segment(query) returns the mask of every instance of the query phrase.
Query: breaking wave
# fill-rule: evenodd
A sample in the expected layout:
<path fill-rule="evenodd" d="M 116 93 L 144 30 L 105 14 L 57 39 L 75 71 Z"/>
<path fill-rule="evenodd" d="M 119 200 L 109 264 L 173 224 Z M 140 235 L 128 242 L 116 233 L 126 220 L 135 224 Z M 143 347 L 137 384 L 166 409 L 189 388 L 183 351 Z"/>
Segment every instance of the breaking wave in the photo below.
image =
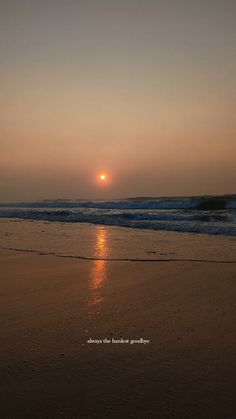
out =
<path fill-rule="evenodd" d="M 51 200 L 27 203 L 4 203 L 0 204 L 0 217 L 15 218 L 27 220 L 38 220 L 64 222 L 90 223 L 126 227 L 147 229 L 197 233 L 218 234 L 236 236 L 236 196 L 224 197 L 207 197 L 152 199 L 144 198 L 138 198 L 119 200 L 102 201 L 80 200 Z"/>

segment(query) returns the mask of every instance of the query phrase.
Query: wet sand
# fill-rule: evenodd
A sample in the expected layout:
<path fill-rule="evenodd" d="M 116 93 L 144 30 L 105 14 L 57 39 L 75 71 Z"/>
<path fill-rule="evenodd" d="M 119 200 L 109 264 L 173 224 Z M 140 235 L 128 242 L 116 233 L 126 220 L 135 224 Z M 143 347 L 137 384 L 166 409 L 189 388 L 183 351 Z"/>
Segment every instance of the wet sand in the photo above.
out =
<path fill-rule="evenodd" d="M 152 263 L 78 260 L 5 250 L 1 250 L 0 328 L 1 332 L 0 383 L 1 396 L 0 417 L 4 419 L 61 418 L 166 418 L 231 419 L 236 418 L 235 390 L 236 386 L 236 344 L 235 329 L 236 307 L 236 264 L 177 262 Z M 151 340 L 148 344 L 87 343 L 89 338 L 94 340 L 113 339 L 140 339 Z"/>

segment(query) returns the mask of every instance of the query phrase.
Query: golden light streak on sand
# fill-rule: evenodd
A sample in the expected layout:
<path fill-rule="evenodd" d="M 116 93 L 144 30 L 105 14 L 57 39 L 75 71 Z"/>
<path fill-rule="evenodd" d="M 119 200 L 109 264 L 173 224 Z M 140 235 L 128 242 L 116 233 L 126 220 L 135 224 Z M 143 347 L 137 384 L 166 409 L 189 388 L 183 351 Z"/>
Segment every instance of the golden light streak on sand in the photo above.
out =
<path fill-rule="evenodd" d="M 103 298 L 100 292 L 106 278 L 106 261 L 102 258 L 107 258 L 108 254 L 108 234 L 106 228 L 97 227 L 97 232 L 95 248 L 95 257 L 102 260 L 95 260 L 94 263 L 91 275 L 91 282 L 90 286 L 91 290 L 91 297 L 89 300 L 88 305 L 91 306 L 102 304 Z"/>

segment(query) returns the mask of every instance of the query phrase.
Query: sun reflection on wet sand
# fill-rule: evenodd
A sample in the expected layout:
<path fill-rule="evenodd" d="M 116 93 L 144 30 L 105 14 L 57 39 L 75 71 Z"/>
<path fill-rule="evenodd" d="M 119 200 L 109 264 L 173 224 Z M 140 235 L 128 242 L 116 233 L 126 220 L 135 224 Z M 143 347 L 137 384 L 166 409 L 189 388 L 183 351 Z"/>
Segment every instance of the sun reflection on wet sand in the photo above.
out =
<path fill-rule="evenodd" d="M 101 292 L 101 288 L 103 287 L 104 282 L 106 279 L 106 261 L 101 259 L 108 258 L 108 247 L 107 243 L 108 239 L 108 234 L 106 228 L 97 227 L 97 231 L 94 256 L 100 260 L 95 260 L 93 266 L 91 274 L 91 280 L 90 287 L 91 295 L 88 304 L 90 309 L 95 306 L 96 307 L 102 303 L 103 299 Z"/>

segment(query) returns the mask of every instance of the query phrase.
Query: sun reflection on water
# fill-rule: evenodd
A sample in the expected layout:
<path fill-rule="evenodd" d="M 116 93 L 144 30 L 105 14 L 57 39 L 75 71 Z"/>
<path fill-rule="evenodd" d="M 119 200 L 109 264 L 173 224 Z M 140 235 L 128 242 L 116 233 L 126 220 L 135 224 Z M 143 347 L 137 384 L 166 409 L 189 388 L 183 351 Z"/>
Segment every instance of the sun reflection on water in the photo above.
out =
<path fill-rule="evenodd" d="M 99 306 L 103 301 L 103 297 L 101 291 L 102 288 L 106 279 L 106 260 L 105 260 L 108 256 L 108 234 L 106 228 L 98 227 L 96 233 L 96 240 L 94 252 L 95 256 L 98 260 L 94 260 L 91 276 L 90 290 L 91 292 L 90 298 L 88 304 L 90 308 Z"/>

